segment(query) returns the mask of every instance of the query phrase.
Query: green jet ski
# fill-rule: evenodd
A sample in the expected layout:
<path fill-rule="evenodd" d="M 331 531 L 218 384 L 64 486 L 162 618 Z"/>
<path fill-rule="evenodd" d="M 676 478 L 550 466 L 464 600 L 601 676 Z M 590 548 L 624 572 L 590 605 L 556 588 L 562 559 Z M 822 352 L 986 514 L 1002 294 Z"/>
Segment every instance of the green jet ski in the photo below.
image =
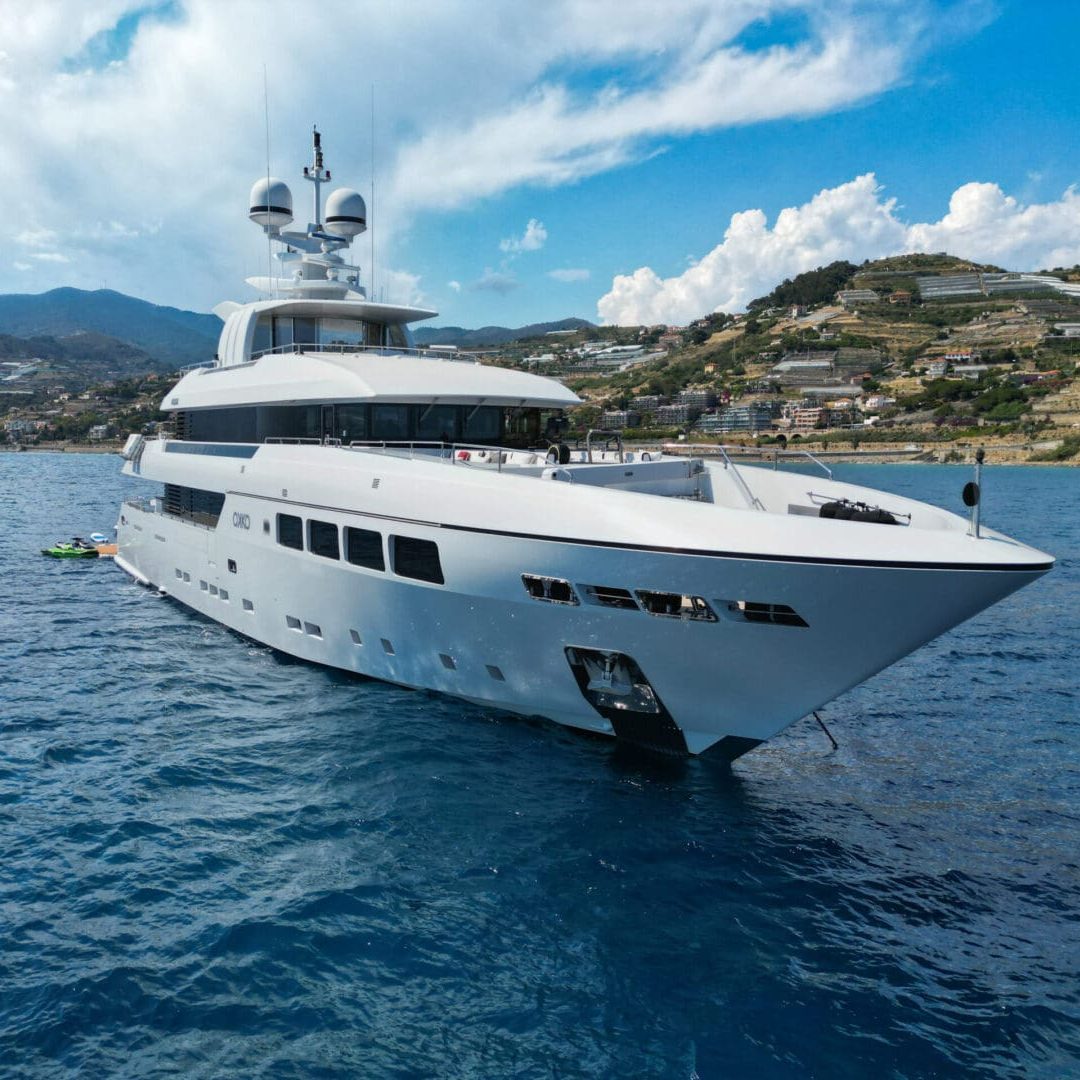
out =
<path fill-rule="evenodd" d="M 80 537 L 75 537 L 70 541 L 58 542 L 49 548 L 41 549 L 43 555 L 58 558 L 97 558 L 99 553 L 96 545 L 89 542 Z"/>

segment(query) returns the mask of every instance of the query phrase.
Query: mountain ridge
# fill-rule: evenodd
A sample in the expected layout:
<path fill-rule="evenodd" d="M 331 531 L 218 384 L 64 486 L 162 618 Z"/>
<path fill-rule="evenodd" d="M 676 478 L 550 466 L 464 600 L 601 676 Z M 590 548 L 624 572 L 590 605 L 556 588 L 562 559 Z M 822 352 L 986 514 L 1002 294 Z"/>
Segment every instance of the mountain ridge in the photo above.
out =
<path fill-rule="evenodd" d="M 0 333 L 25 339 L 48 338 L 59 340 L 80 332 L 95 332 L 134 346 L 165 366 L 177 367 L 210 359 L 216 350 L 221 323 L 216 316 L 159 305 L 109 289 L 85 290 L 69 287 L 62 287 L 38 294 L 0 294 Z"/>
<path fill-rule="evenodd" d="M 416 327 L 413 332 L 417 345 L 443 344 L 469 348 L 479 348 L 504 344 L 513 341 L 542 336 L 555 332 L 595 328 L 595 324 L 583 319 L 573 317 L 557 321 L 529 324 L 516 328 L 493 325 L 471 330 L 456 326 L 438 327 Z"/>

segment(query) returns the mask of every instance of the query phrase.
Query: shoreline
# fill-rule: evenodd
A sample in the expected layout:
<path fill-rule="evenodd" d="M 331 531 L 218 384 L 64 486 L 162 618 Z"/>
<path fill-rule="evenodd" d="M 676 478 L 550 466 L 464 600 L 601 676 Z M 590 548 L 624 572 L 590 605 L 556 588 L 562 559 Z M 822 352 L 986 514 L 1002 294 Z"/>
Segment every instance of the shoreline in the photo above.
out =
<path fill-rule="evenodd" d="M 961 448 L 944 444 L 920 444 L 917 449 L 862 449 L 850 451 L 806 448 L 821 461 L 843 464 L 871 464 L 972 465 L 977 447 L 968 445 Z M 1030 461 L 1021 456 L 1037 452 L 1030 444 L 1011 444 L 999 446 L 985 445 L 986 465 L 1015 467 L 1019 466 L 1080 468 L 1080 456 L 1061 461 Z M 98 445 L 70 445 L 0 446 L 0 453 L 10 453 L 119 455 L 123 441 Z M 771 464 L 773 459 L 770 448 L 740 447 L 740 444 L 724 444 L 727 450 L 737 449 L 736 462 Z M 647 442 L 626 443 L 627 449 L 661 451 L 663 445 Z M 710 452 L 711 444 L 696 444 L 686 448 L 701 456 L 719 456 Z M 667 444 L 668 452 L 681 456 L 681 448 Z M 798 447 L 794 455 L 789 445 L 787 461 L 797 456 Z M 944 460 L 955 454 L 958 460 Z"/>

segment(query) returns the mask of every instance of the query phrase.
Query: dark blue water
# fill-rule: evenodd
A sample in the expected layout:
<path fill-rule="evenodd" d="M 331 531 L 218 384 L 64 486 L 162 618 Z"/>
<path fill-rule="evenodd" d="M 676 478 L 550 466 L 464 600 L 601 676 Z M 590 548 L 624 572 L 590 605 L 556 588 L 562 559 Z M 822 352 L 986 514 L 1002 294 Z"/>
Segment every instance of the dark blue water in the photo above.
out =
<path fill-rule="evenodd" d="M 1056 572 L 834 703 L 824 713 L 841 745 L 835 754 L 811 720 L 724 770 L 704 760 L 658 762 L 557 728 L 288 661 L 137 587 L 109 562 L 59 563 L 36 555 L 45 542 L 110 526 L 127 484 L 112 457 L 0 454 L 0 1073 L 5 1077 L 617 1076 L 712 1077 L 1064 1077 L 1080 1073 L 1080 471 L 989 469 L 985 520 L 1059 556 Z M 957 507 L 966 468 L 884 466 L 841 469 L 843 476 Z"/>

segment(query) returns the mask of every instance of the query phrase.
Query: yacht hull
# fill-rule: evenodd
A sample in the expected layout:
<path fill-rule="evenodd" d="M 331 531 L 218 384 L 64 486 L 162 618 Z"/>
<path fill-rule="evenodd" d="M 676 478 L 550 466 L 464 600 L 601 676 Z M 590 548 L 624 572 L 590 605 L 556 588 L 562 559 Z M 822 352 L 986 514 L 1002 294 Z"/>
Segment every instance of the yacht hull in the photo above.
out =
<path fill-rule="evenodd" d="M 500 709 L 673 750 L 736 757 L 933 638 L 1040 576 L 1044 569 L 897 566 L 645 550 L 412 524 L 411 534 L 437 539 L 448 578 L 445 586 L 413 581 L 283 547 L 274 541 L 269 524 L 276 512 L 297 512 L 290 502 L 230 496 L 215 530 L 149 507 L 125 504 L 118 527 L 121 568 L 211 619 L 291 656 L 411 687 L 430 689 Z M 522 587 L 522 573 L 703 597 L 717 617 L 709 621 L 673 617 L 594 603 L 552 603 L 536 600 Z M 586 692 L 605 685 L 583 674 L 582 655 L 626 657 L 642 676 L 655 705 L 640 716 L 615 682 L 612 694 Z M 739 604 L 763 602 L 790 609 L 799 622 L 747 621 Z M 320 516 L 341 526 L 356 519 L 323 509 Z M 240 530 L 225 523 L 246 520 L 252 527 Z"/>

